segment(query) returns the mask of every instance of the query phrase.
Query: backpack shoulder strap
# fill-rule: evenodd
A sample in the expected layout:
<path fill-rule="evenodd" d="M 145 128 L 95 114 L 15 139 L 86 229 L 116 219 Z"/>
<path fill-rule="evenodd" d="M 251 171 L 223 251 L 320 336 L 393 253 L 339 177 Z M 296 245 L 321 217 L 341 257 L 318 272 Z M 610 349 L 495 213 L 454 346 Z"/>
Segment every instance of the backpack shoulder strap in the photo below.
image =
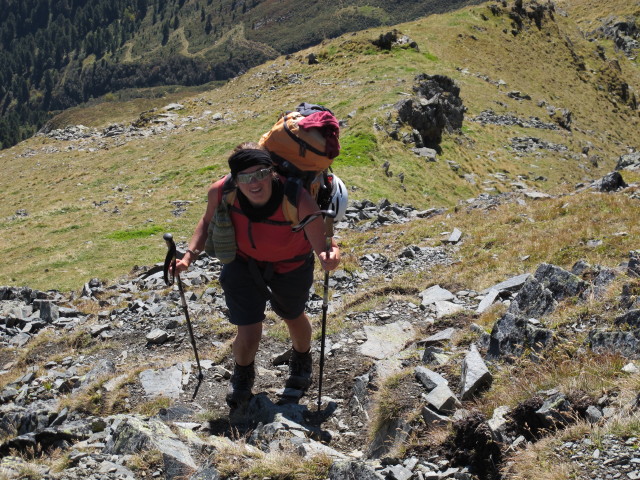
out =
<path fill-rule="evenodd" d="M 302 186 L 299 179 L 286 179 L 284 185 L 284 196 L 282 206 L 285 218 L 295 226 L 299 223 L 297 204 L 298 206 L 299 195 L 300 189 Z"/>
<path fill-rule="evenodd" d="M 220 195 L 220 200 L 229 206 L 232 206 L 235 201 L 237 189 L 237 186 L 233 180 L 230 173 L 225 178 L 222 187 Z"/>

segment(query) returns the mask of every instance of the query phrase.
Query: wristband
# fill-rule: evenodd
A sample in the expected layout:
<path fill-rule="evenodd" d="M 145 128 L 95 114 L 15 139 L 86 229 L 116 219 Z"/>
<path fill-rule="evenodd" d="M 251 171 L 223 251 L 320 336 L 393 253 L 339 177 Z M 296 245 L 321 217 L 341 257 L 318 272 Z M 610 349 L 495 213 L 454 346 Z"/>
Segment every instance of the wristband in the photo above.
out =
<path fill-rule="evenodd" d="M 188 249 L 185 251 L 191 254 L 195 257 L 197 258 L 199 255 L 199 253 L 196 249 L 196 251 L 189 249 Z"/>

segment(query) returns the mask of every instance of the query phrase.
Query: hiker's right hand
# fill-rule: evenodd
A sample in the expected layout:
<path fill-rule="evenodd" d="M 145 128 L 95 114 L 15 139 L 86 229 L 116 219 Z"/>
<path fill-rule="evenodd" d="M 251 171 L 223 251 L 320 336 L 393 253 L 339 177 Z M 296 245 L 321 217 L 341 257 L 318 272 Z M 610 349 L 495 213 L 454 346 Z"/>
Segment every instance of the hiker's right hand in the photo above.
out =
<path fill-rule="evenodd" d="M 190 264 L 182 259 L 181 260 L 177 260 L 175 264 L 175 270 L 177 271 L 173 271 L 173 263 L 170 267 L 170 273 L 175 276 L 175 275 L 187 270 Z"/>

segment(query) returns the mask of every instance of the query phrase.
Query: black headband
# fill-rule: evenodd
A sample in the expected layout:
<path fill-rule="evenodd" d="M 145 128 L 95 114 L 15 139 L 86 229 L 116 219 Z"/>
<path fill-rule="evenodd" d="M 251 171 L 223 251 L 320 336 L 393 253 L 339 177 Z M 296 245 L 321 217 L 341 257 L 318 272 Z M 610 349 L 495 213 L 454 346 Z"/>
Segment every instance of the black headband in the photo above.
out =
<path fill-rule="evenodd" d="M 239 172 L 256 165 L 264 165 L 270 167 L 273 165 L 269 152 L 261 149 L 243 149 L 234 153 L 229 157 L 228 162 L 231 174 L 234 178 Z"/>

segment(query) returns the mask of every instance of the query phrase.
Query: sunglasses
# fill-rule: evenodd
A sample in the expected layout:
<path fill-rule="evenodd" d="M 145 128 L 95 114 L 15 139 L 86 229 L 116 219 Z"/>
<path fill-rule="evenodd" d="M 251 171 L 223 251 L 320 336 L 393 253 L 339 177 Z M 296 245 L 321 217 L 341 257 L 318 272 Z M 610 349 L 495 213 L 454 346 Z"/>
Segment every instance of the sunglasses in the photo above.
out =
<path fill-rule="evenodd" d="M 249 173 L 238 173 L 236 176 L 236 182 L 246 184 L 252 183 L 255 179 L 255 181 L 261 181 L 268 177 L 272 172 L 272 168 L 265 168 Z"/>

